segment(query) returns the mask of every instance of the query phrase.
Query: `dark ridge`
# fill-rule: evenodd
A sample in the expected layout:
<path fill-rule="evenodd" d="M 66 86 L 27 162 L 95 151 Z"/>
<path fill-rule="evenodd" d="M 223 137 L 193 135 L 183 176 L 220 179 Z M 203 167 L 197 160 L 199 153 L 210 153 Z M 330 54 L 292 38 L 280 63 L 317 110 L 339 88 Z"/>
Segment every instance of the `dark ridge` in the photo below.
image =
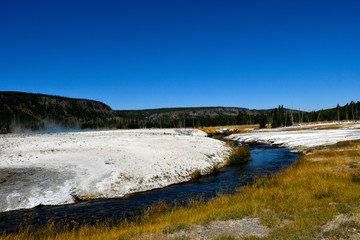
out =
<path fill-rule="evenodd" d="M 232 125 L 260 124 L 260 127 L 265 127 L 268 123 L 272 127 L 285 126 L 289 126 L 295 123 L 347 120 L 360 120 L 360 102 L 355 102 L 334 108 L 309 112 L 284 108 L 283 106 L 279 106 L 273 109 L 260 109 L 262 110 L 234 107 L 225 107 L 221 106 L 209 107 L 191 107 L 169 108 L 134 110 L 113 110 L 107 105 L 101 102 L 92 100 L 71 98 L 41 94 L 17 92 L 0 92 L 0 133 L 15 132 L 40 131 L 42 130 L 51 131 L 60 131 L 78 129 L 101 129 L 105 128 L 114 129 L 155 128 L 202 127 Z"/>
<path fill-rule="evenodd" d="M 105 120 L 114 116 L 111 108 L 107 105 L 98 101 L 70 98 L 40 94 L 36 94 L 19 92 L 0 92 L 0 126 L 9 129 L 10 131 L 33 130 L 45 129 L 54 126 L 61 128 L 77 128 L 98 127 L 105 126 Z"/>
<path fill-rule="evenodd" d="M 214 107 L 194 107 L 172 108 L 146 109 L 138 110 L 115 110 L 114 112 L 117 116 L 126 117 L 133 117 L 154 119 L 161 118 L 168 118 L 172 119 L 180 117 L 204 117 L 227 116 L 236 116 L 240 113 L 241 114 L 255 115 L 262 114 L 269 114 L 274 109 L 260 109 L 262 110 L 244 108 L 236 107 L 230 107 L 216 106 Z M 303 111 L 293 110 L 294 113 L 298 113 Z M 290 110 L 291 109 L 285 109 Z"/>

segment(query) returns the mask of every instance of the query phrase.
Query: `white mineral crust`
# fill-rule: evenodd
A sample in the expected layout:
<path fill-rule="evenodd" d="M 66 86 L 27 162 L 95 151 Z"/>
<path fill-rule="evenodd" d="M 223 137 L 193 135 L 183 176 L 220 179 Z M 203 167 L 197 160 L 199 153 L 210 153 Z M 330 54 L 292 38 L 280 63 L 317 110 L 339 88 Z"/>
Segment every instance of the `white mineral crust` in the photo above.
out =
<path fill-rule="evenodd" d="M 238 134 L 234 134 L 227 137 L 229 139 L 241 142 L 257 142 L 264 143 L 286 147 L 293 148 L 302 148 L 313 147 L 323 145 L 329 145 L 334 144 L 341 141 L 354 140 L 360 139 L 360 130 L 359 125 L 355 125 L 349 127 L 336 129 L 324 130 L 298 130 L 292 131 L 286 128 L 277 129 L 271 130 L 259 130 L 246 133 Z"/>
<path fill-rule="evenodd" d="M 145 129 L 141 130 L 124 130 L 81 132 L 36 134 L 10 134 L 0 136 L 0 211 L 7 211 L 22 208 L 31 208 L 41 204 L 55 205 L 74 202 L 74 196 L 83 197 L 119 197 L 131 193 L 164 187 L 171 184 L 187 181 L 195 170 L 199 170 L 203 174 L 209 173 L 215 165 L 223 165 L 225 156 L 229 155 L 230 150 L 223 142 L 206 137 L 205 133 L 199 130 L 183 129 Z"/>

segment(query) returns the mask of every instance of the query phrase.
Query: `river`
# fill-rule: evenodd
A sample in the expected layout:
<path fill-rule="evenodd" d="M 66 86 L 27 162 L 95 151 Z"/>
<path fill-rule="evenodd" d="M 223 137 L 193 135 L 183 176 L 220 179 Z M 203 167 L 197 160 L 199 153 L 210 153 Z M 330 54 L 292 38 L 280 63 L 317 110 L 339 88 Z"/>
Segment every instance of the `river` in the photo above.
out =
<path fill-rule="evenodd" d="M 264 176 L 278 172 L 292 165 L 298 157 L 297 153 L 292 153 L 290 148 L 278 148 L 263 144 L 257 144 L 253 143 L 249 145 L 252 157 L 252 160 L 245 164 L 240 166 L 223 168 L 218 174 L 203 176 L 199 179 L 145 192 L 138 193 L 119 198 L 89 200 L 67 205 L 47 206 L 39 206 L 35 208 L 29 209 L 18 210 L 0 213 L 0 231 L 12 231 L 25 224 L 29 224 L 33 226 L 40 226 L 45 224 L 50 220 L 60 224 L 72 224 L 72 221 L 81 224 L 93 224 L 105 219 L 110 220 L 128 219 L 143 214 L 144 210 L 161 201 L 165 202 L 171 206 L 175 201 L 179 204 L 186 204 L 193 199 L 200 198 L 207 200 L 215 197 L 219 194 L 232 193 L 238 188 L 247 184 L 251 184 L 255 178 Z"/>

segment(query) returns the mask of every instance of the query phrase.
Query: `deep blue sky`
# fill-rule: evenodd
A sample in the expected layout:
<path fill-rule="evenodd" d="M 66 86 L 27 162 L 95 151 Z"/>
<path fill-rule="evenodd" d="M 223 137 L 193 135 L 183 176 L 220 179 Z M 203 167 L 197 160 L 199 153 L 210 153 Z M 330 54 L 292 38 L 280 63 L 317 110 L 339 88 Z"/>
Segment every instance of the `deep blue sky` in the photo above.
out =
<path fill-rule="evenodd" d="M 197 106 L 233 106 L 253 108 L 271 108 L 281 104 L 287 107 L 306 110 L 316 110 L 360 100 L 360 0 L 320 1 L 276 1 L 244 0 L 228 1 L 224 0 L 214 1 L 179 0 L 155 1 L 150 0 L 136 1 L 132 0 L 126 1 L 48 1 L 22 1 L 12 0 L 0 2 L 0 91 L 22 91 L 92 99 L 102 101 L 115 109 L 134 109 Z"/>

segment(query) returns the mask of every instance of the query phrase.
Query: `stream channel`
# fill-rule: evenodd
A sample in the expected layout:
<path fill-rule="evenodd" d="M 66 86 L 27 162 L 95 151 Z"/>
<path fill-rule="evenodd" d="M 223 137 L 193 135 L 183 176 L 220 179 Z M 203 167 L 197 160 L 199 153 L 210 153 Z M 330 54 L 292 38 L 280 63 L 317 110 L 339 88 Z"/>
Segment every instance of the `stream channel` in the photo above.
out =
<path fill-rule="evenodd" d="M 110 220 L 130 219 L 141 214 L 147 209 L 160 201 L 165 202 L 169 205 L 173 205 L 175 200 L 177 204 L 186 204 L 190 201 L 200 198 L 207 200 L 214 198 L 219 194 L 230 193 L 234 193 L 236 189 L 247 184 L 251 184 L 256 178 L 276 173 L 292 165 L 298 157 L 298 154 L 291 152 L 291 149 L 285 148 L 278 148 L 263 144 L 251 143 L 249 145 L 252 157 L 252 160 L 245 164 L 240 166 L 224 168 L 217 174 L 203 176 L 199 179 L 145 192 L 132 194 L 121 198 L 103 199 L 97 199 L 79 202 L 74 204 L 51 206 L 40 206 L 30 209 L 17 210 L 0 213 L 0 233 L 4 231 L 15 231 L 18 227 L 27 224 L 34 226 L 40 226 L 46 224 L 49 220 L 59 224 L 90 224 L 94 224 L 105 219 Z"/>

